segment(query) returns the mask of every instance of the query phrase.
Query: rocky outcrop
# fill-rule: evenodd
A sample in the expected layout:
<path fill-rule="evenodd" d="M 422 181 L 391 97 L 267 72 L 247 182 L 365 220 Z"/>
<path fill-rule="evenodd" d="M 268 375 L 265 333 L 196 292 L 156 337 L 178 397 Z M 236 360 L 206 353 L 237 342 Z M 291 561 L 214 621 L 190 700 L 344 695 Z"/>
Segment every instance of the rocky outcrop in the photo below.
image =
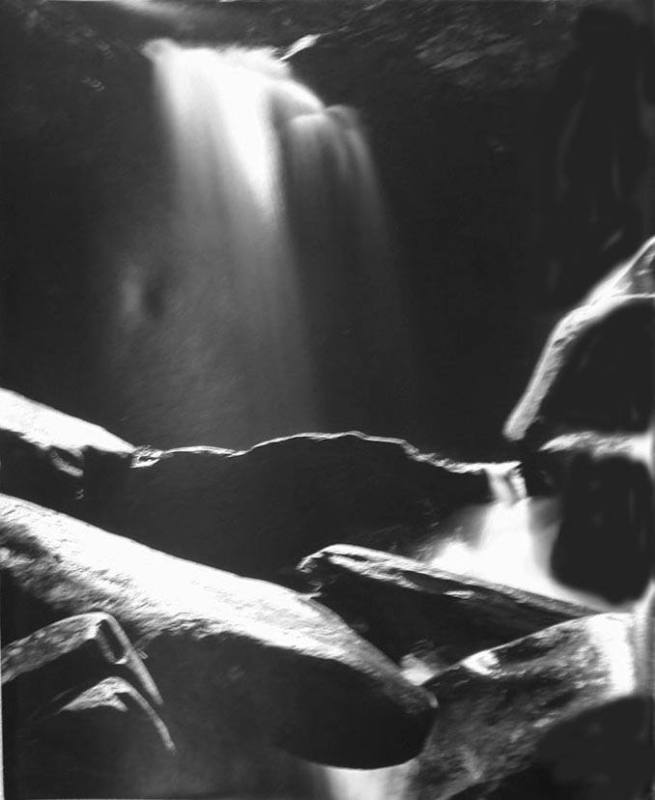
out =
<path fill-rule="evenodd" d="M 551 556 L 551 567 L 555 576 L 564 584 L 592 592 L 615 603 L 638 599 L 644 592 L 653 572 L 654 554 L 655 509 L 650 436 L 646 434 L 634 435 L 603 435 L 596 432 L 583 431 L 558 437 L 542 447 L 537 455 L 542 469 L 548 469 L 556 489 L 562 493 L 562 520 Z"/>
<path fill-rule="evenodd" d="M 652 427 L 655 398 L 655 282 L 653 267 L 655 241 L 651 239 L 596 287 L 582 304 L 562 318 L 551 334 L 527 388 L 505 426 L 505 435 L 522 448 L 522 468 L 531 492 L 558 493 L 562 498 L 562 521 L 550 564 L 556 577 L 568 586 L 589 591 L 613 603 L 637 599 L 644 591 L 652 573 L 654 520 Z"/>
<path fill-rule="evenodd" d="M 353 433 L 333 435 L 302 435 L 266 442 L 245 452 L 203 447 L 164 451 L 133 447 L 95 426 L 48 409 L 10 392 L 0 393 L 0 487 L 4 492 L 44 505 L 173 554 L 241 574 L 279 580 L 292 580 L 292 570 L 302 557 L 338 541 L 409 552 L 415 541 L 427 537 L 434 525 L 459 506 L 489 499 L 489 478 L 484 465 L 460 465 L 420 453 L 405 442 Z"/>
<path fill-rule="evenodd" d="M 55 506 L 153 544 L 251 574 L 276 575 L 305 555 L 294 580 L 313 591 L 306 594 L 178 558 L 16 497 L 0 497 L 4 711 L 16 721 L 4 752 L 13 754 L 8 776 L 16 798 L 42 796 L 46 786 L 57 796 L 269 795 L 274 784 L 295 797 L 313 797 L 327 791 L 301 758 L 360 769 L 392 764 L 419 755 L 412 770 L 403 768 L 404 797 L 508 798 L 541 795 L 556 800 L 589 785 L 599 770 L 617 798 L 643 778 L 651 754 L 642 732 L 648 709 L 636 660 L 651 644 L 634 649 L 631 615 L 592 615 L 587 608 L 437 570 L 394 554 L 335 542 L 365 542 L 376 547 L 412 547 L 441 528 L 436 523 L 470 503 L 489 500 L 490 478 L 485 465 L 454 465 L 417 452 L 404 442 L 355 434 L 299 436 L 268 442 L 244 452 L 205 448 L 158 451 L 133 447 L 96 428 L 5 394 L 7 425 L 0 446 L 21 456 L 1 459 L 0 481 L 26 496 L 40 491 Z M 545 448 L 564 476 L 581 452 L 631 454 L 635 438 L 588 433 L 552 440 Z M 597 765 L 587 751 L 607 753 L 606 731 L 616 729 L 629 745 L 631 778 L 622 775 L 611 752 Z M 572 778 L 570 750 L 581 766 Z M 315 545 L 333 545 L 306 557 Z"/>
<path fill-rule="evenodd" d="M 395 660 L 400 661 L 406 656 L 415 656 L 433 670 L 440 670 L 476 652 L 496 646 L 555 624 L 591 613 L 588 608 L 428 567 L 416 561 L 373 550 L 337 545 L 325 549 L 305 559 L 297 568 L 314 589 L 313 596 L 335 611 L 362 635 Z"/>
<path fill-rule="evenodd" d="M 9 763 L 7 767 L 5 788 L 9 797 L 145 797 L 151 795 L 161 773 L 169 771 L 171 762 L 175 761 L 175 748 L 165 725 L 155 710 L 132 684 L 119 677 L 108 677 L 98 683 L 60 697 L 48 708 L 19 728 L 12 728 Z"/>
<path fill-rule="evenodd" d="M 559 430 L 594 429 L 608 432 L 621 431 L 645 431 L 649 425 L 655 400 L 653 371 L 655 296 L 649 295 L 610 296 L 579 307 L 566 316 L 557 326 L 550 337 L 528 387 L 505 426 L 505 435 L 512 440 L 526 442 L 532 445 Z"/>
<path fill-rule="evenodd" d="M 116 482 L 105 485 L 87 495 L 93 521 L 104 528 L 124 534 L 171 553 L 242 574 L 278 580 L 304 556 L 328 544 L 344 541 L 407 552 L 415 541 L 425 537 L 436 522 L 459 505 L 489 497 L 488 478 L 483 465 L 463 466 L 425 457 L 404 442 L 352 433 L 336 435 L 302 435 L 265 443 L 243 452 L 203 448 L 140 452 Z M 184 523 L 185 535 L 180 535 L 180 523 Z"/>
<path fill-rule="evenodd" d="M 580 304 L 561 319 L 547 341 L 527 387 L 504 427 L 504 436 L 533 450 L 558 432 L 596 430 L 606 433 L 644 432 L 649 426 L 655 397 L 655 381 L 653 353 L 655 349 L 655 271 L 652 264 L 655 253 L 655 238 L 644 243 L 634 255 L 600 282 Z"/>
<path fill-rule="evenodd" d="M 2 650 L 2 706 L 5 737 L 5 756 L 4 789 L 7 797 L 69 797 L 142 796 L 153 783 L 153 776 L 168 770 L 176 757 L 174 744 L 162 717 L 162 698 L 140 657 L 116 621 L 107 614 L 96 612 L 61 619 L 22 638 L 6 644 Z M 6 616 L 21 616 L 26 609 L 12 604 Z"/>
<path fill-rule="evenodd" d="M 418 406 L 404 416 L 384 392 L 385 376 L 375 359 L 362 359 L 362 369 L 379 391 L 365 393 L 353 404 L 348 380 L 342 378 L 328 399 L 339 406 L 324 428 L 393 431 L 426 447 L 440 446 L 471 458 L 496 457 L 503 446 L 497 431 L 523 383 L 536 347 L 534 321 L 524 306 L 541 297 L 533 288 L 544 283 L 544 246 L 533 233 L 543 228 L 539 178 L 553 165 L 542 163 L 545 131 L 555 124 L 544 107 L 561 63 L 573 46 L 572 30 L 579 11 L 593 0 L 562 2 L 429 2 L 313 2 L 149 3 L 147 7 L 114 3 L 45 3 L 4 0 L 0 6 L 3 65 L 0 75 L 3 184 L 7 208 L 3 294 L 6 302 L 4 372 L 12 387 L 74 413 L 100 421 L 130 440 L 147 440 L 165 448 L 203 442 L 242 450 L 255 442 L 241 433 L 241 416 L 216 400 L 222 384 L 239 379 L 217 368 L 198 413 L 181 413 L 175 404 L 142 403 L 142 384 L 175 384 L 175 368 L 142 360 L 134 374 L 109 368 L 114 353 L 105 338 L 121 295 L 125 263 L 153 274 L 154 296 L 166 296 L 166 281 L 186 268 L 169 246 L 170 222 L 161 185 L 162 143 L 152 101 L 152 75 L 140 46 L 153 37 L 168 36 L 180 41 L 276 48 L 282 56 L 302 36 L 314 37 L 312 46 L 296 49 L 290 60 L 297 75 L 328 103 L 350 105 L 362 114 L 389 207 L 417 362 Z M 337 363 L 349 340 L 341 338 L 326 356 Z M 261 438 L 293 432 L 272 427 Z M 479 385 L 485 385 L 485 403 L 479 403 Z"/>
<path fill-rule="evenodd" d="M 98 426 L 62 413 L 8 390 L 0 389 L 0 491 L 7 494 L 23 497 L 41 505 L 58 509 L 73 515 L 81 513 L 90 476 L 96 485 L 110 480 L 110 475 L 127 468 L 134 451 L 132 446 Z"/>
<path fill-rule="evenodd" d="M 162 705 L 161 697 L 152 679 L 135 650 L 115 620 L 105 613 L 97 612 L 68 617 L 33 632 L 27 637 L 9 642 L 2 649 L 2 677 L 3 709 L 5 716 L 9 714 L 13 723 L 19 724 L 21 718 L 30 718 L 58 696 L 68 693 L 74 688 L 110 677 L 118 677 L 131 684 L 153 705 Z M 23 608 L 11 608 L 6 616 L 23 615 Z M 22 624 L 27 628 L 32 626 L 24 619 Z"/>
<path fill-rule="evenodd" d="M 38 627 L 65 615 L 86 613 L 99 608 L 115 617 L 139 650 L 146 655 L 148 668 L 163 697 L 170 733 L 182 753 L 187 777 L 193 774 L 193 762 L 212 751 L 218 763 L 226 744 L 240 731 L 313 760 L 355 767 L 372 767 L 405 760 L 418 752 L 433 716 L 429 695 L 405 681 L 392 663 L 352 632 L 334 613 L 289 590 L 274 585 L 245 579 L 166 555 L 17 499 L 3 497 L 0 506 L 0 540 L 2 545 L 3 629 L 9 640 L 29 632 L 19 628 L 27 622 Z"/>
<path fill-rule="evenodd" d="M 540 798 L 635 798 L 637 789 L 645 789 L 652 764 L 648 725 L 652 702 L 638 681 L 628 615 L 597 615 L 557 625 L 499 648 L 475 654 L 436 677 L 429 685 L 439 699 L 439 713 L 428 744 L 421 756 L 417 792 L 419 797 L 504 799 L 530 796 Z"/>

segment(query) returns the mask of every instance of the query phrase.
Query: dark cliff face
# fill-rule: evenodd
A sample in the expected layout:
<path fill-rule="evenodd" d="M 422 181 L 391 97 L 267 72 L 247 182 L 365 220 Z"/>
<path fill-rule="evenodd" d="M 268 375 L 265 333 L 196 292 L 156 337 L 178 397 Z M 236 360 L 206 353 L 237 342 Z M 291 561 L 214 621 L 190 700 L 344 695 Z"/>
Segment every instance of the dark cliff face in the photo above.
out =
<path fill-rule="evenodd" d="M 253 442 L 231 440 L 234 428 L 228 413 L 194 425 L 147 418 L 148 408 L 139 411 L 139 383 L 118 403 L 103 368 L 103 333 L 111 317 L 118 262 L 143 257 L 171 274 L 180 268 L 170 250 L 161 136 L 152 99 L 150 67 L 139 47 L 151 37 L 166 36 L 183 40 L 287 48 L 304 34 L 320 35 L 316 42 L 290 58 L 294 70 L 326 103 L 351 105 L 361 113 L 382 181 L 415 358 L 415 404 L 401 411 L 385 395 L 385 373 L 380 364 L 362 363 L 364 389 L 355 400 L 346 381 L 332 385 L 337 401 L 326 429 L 360 428 L 475 457 L 502 455 L 500 427 L 526 380 L 541 334 L 535 316 L 544 276 L 541 188 L 547 99 L 559 67 L 571 47 L 571 29 L 581 4 L 570 2 L 384 2 L 365 7 L 352 3 L 233 3 L 214 6 L 161 4 L 130 15 L 110 3 L 19 4 L 5 0 L 2 5 L 2 226 L 6 244 L 3 270 L 4 340 L 2 367 L 4 384 L 104 424 L 123 435 L 168 447 L 198 441 L 240 448 Z M 152 309 L 156 316 L 159 286 L 152 287 Z"/>
<path fill-rule="evenodd" d="M 104 41 L 95 30 L 79 21 L 63 4 L 23 4 L 8 2 L 2 4 L 2 63 L 0 121 L 1 140 L 3 259 L 2 275 L 3 333 L 2 374 L 5 382 L 31 389 L 37 395 L 59 400 L 71 409 L 94 409 L 90 371 L 95 358 L 96 319 L 100 242 L 105 246 L 117 235 L 111 227 L 102 229 L 109 207 L 118 203 L 129 183 L 137 195 L 147 183 L 151 149 L 144 144 L 153 137 L 148 105 L 148 75 L 142 57 L 127 47 Z"/>

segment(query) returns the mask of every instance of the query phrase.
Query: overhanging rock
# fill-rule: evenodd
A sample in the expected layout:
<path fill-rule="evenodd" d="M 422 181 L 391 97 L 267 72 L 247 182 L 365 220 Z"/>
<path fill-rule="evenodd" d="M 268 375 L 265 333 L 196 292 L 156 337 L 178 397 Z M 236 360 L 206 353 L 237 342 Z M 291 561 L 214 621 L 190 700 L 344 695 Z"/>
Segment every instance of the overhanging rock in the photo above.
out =
<path fill-rule="evenodd" d="M 423 454 L 402 440 L 366 436 L 360 433 L 300 435 L 266 442 L 246 451 L 201 447 L 164 451 L 130 446 L 98 427 L 54 411 L 11 392 L 0 392 L 0 488 L 7 493 L 38 503 L 179 556 L 254 577 L 291 579 L 298 560 L 325 546 L 343 541 L 409 553 L 414 542 L 429 535 L 433 526 L 458 507 L 490 499 L 489 474 L 484 464 L 459 464 Z"/>
<path fill-rule="evenodd" d="M 475 652 L 499 645 L 549 626 L 591 613 L 589 608 L 429 567 L 419 562 L 382 552 L 351 546 L 336 545 L 306 558 L 297 569 L 314 589 L 314 597 L 338 613 L 362 635 L 395 660 L 401 661 L 404 656 L 415 655 L 442 669 Z"/>

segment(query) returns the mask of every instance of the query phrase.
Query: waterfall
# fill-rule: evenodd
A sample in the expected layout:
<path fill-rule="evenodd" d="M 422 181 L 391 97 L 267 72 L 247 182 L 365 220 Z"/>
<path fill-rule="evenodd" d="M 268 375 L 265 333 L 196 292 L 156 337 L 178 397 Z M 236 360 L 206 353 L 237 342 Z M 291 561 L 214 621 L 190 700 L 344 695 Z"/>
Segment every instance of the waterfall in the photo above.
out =
<path fill-rule="evenodd" d="M 222 53 L 208 48 L 186 48 L 164 41 L 151 44 L 148 51 L 154 63 L 157 89 L 173 167 L 174 216 L 181 255 L 180 269 L 186 270 L 183 295 L 199 312 L 179 335 L 222 338 L 223 342 L 201 342 L 202 348 L 218 354 L 226 346 L 232 351 L 229 363 L 218 361 L 213 369 L 229 371 L 237 382 L 235 404 L 242 403 L 247 409 L 252 439 L 299 427 L 312 428 L 317 424 L 312 376 L 297 277 L 285 207 L 276 119 L 319 110 L 320 101 L 289 78 L 286 69 L 264 52 L 231 50 Z"/>
<path fill-rule="evenodd" d="M 408 385 L 407 353 L 397 286 L 393 279 L 389 240 L 374 167 L 355 112 L 343 106 L 297 116 L 289 121 L 284 135 L 292 223 L 298 252 L 313 287 L 311 306 L 311 324 L 314 330 L 315 354 L 322 367 L 320 378 L 325 390 L 335 386 L 341 391 L 330 399 L 338 421 L 347 417 L 339 406 L 340 400 L 371 407 L 371 391 L 360 378 L 381 355 L 388 365 L 374 387 L 375 404 L 389 404 L 388 394 L 399 384 Z M 391 402 L 401 406 L 407 399 L 396 391 Z M 332 351 L 339 354 L 338 360 L 331 356 Z"/>
<path fill-rule="evenodd" d="M 177 446 L 196 442 L 242 448 L 267 438 L 316 429 L 388 426 L 407 398 L 407 354 L 402 352 L 403 331 L 379 187 L 363 130 L 352 108 L 327 108 L 271 51 L 182 46 L 164 39 L 147 44 L 166 158 L 161 183 L 167 219 L 113 263 L 111 273 L 120 273 L 120 290 L 106 346 L 106 358 L 114 377 L 112 391 L 126 394 L 122 405 L 145 424 L 145 435 L 158 443 Z M 380 408 L 390 413 L 377 422 Z"/>

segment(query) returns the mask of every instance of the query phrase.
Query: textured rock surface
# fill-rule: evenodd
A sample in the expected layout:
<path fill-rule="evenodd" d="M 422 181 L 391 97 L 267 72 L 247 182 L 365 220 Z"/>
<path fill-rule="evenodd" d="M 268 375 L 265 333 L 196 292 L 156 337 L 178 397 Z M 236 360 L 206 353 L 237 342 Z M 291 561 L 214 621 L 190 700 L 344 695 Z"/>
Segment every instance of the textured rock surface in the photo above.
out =
<path fill-rule="evenodd" d="M 505 435 L 513 441 L 544 442 L 543 437 L 563 429 L 597 429 L 601 431 L 645 431 L 649 425 L 654 405 L 655 298 L 652 294 L 603 298 L 575 309 L 560 322 L 552 333 L 525 393 L 514 410 L 505 427 Z"/>
<path fill-rule="evenodd" d="M 505 435 L 523 447 L 523 468 L 530 490 L 556 492 L 562 496 L 562 522 L 552 555 L 553 573 L 566 585 L 592 592 L 611 602 L 634 600 L 642 594 L 652 571 L 655 522 L 653 515 L 653 451 L 649 434 L 655 406 L 655 304 L 653 263 L 655 242 L 652 238 L 597 286 L 579 307 L 567 314 L 554 329 L 525 392 L 505 426 Z"/>
<path fill-rule="evenodd" d="M 97 481 L 126 466 L 135 448 L 98 426 L 62 413 L 8 390 L 0 389 L 0 491 L 73 513 L 81 506 L 89 473 L 93 472 Z"/>
<path fill-rule="evenodd" d="M 154 709 L 132 685 L 119 677 L 110 677 L 59 699 L 59 702 L 32 719 L 20 730 L 11 729 L 5 732 L 9 747 L 6 763 L 7 777 L 6 787 L 9 797 L 137 797 L 151 796 L 153 786 L 160 785 L 159 776 L 167 770 L 171 761 L 175 759 L 175 748 L 165 725 Z"/>
<path fill-rule="evenodd" d="M 299 559 L 326 545 L 345 541 L 386 549 L 408 549 L 416 539 L 425 537 L 433 524 L 459 505 L 489 499 L 489 482 L 483 465 L 460 465 L 437 461 L 398 440 L 370 437 L 354 434 L 299 436 L 264 443 L 242 453 L 210 448 L 190 448 L 171 451 L 144 451 L 112 482 L 103 482 L 86 492 L 86 520 L 177 555 L 254 577 L 279 578 L 285 569 L 289 574 Z"/>
<path fill-rule="evenodd" d="M 131 684 L 153 705 L 161 705 L 161 696 L 140 658 L 114 619 L 106 614 L 96 612 L 65 618 L 36 631 L 25 638 L 8 643 L 2 649 L 2 691 L 3 713 L 5 721 L 10 720 L 8 729 L 38 712 L 55 698 L 76 688 L 109 677 L 119 677 Z M 22 609 L 13 607 L 7 612 L 20 617 Z"/>
<path fill-rule="evenodd" d="M 428 684 L 439 699 L 439 713 L 428 744 L 420 759 L 418 797 L 500 798 L 521 796 L 499 788 L 508 775 L 517 775 L 514 781 L 532 797 L 602 797 L 584 791 L 592 789 L 597 776 L 610 773 L 617 781 L 624 769 L 625 750 L 620 746 L 607 748 L 607 742 L 634 744 L 627 749 L 641 757 L 628 766 L 628 779 L 644 785 L 653 752 L 648 750 L 646 715 L 649 709 L 646 698 L 640 698 L 630 634 L 629 615 L 596 615 L 563 623 L 498 648 L 478 653 L 449 669 Z M 624 800 L 633 795 L 617 793 Z"/>
<path fill-rule="evenodd" d="M 0 389 L 0 413 L 3 447 L 6 442 L 19 441 L 24 442 L 48 454 L 69 454 L 71 459 L 82 460 L 86 452 L 91 450 L 104 452 L 109 455 L 126 456 L 133 452 L 133 446 L 97 426 L 83 420 L 72 417 L 42 404 L 5 389 Z M 8 454 L 2 450 L 3 461 Z"/>
<path fill-rule="evenodd" d="M 315 589 L 314 597 L 338 613 L 363 636 L 397 661 L 410 653 L 426 659 L 434 665 L 448 666 L 471 654 L 537 631 L 542 628 L 590 613 L 588 608 L 426 567 L 417 561 L 358 547 L 334 546 L 306 558 L 297 568 Z"/>
<path fill-rule="evenodd" d="M 454 796 L 454 800 L 522 800 L 527 797 L 533 800 L 649 800 L 648 780 L 653 770 L 653 752 L 646 735 L 645 724 L 648 717 L 648 705 L 642 697 L 631 696 L 608 702 L 575 715 L 550 730 L 540 743 L 533 765 L 506 776 L 498 782 L 487 785 L 478 785 Z"/>
<path fill-rule="evenodd" d="M 408 551 L 414 540 L 424 537 L 433 525 L 458 506 L 489 499 L 489 480 L 484 465 L 459 465 L 422 454 L 403 441 L 365 436 L 357 433 L 330 435 L 304 435 L 269 441 L 244 452 L 213 448 L 190 448 L 173 451 L 137 450 L 96 426 L 67 416 L 8 391 L 0 391 L 0 486 L 4 492 L 50 507 L 184 558 L 257 577 L 279 578 L 285 569 L 289 576 L 298 559 L 324 546 L 342 541 Z"/>
<path fill-rule="evenodd" d="M 100 608 L 114 616 L 147 660 L 147 665 L 164 699 L 171 735 L 186 756 L 185 769 L 193 776 L 193 762 L 215 749 L 215 760 L 220 765 L 221 741 L 242 732 L 311 759 L 349 766 L 370 767 L 401 761 L 417 754 L 433 716 L 428 694 L 404 681 L 395 666 L 370 645 L 358 637 L 327 609 L 284 588 L 242 578 L 165 555 L 22 501 L 3 497 L 0 510 L 3 582 L 3 629 L 11 637 L 29 632 L 11 629 L 22 622 L 38 627 L 59 617 Z M 23 619 L 13 620 L 10 609 L 24 609 Z"/>

